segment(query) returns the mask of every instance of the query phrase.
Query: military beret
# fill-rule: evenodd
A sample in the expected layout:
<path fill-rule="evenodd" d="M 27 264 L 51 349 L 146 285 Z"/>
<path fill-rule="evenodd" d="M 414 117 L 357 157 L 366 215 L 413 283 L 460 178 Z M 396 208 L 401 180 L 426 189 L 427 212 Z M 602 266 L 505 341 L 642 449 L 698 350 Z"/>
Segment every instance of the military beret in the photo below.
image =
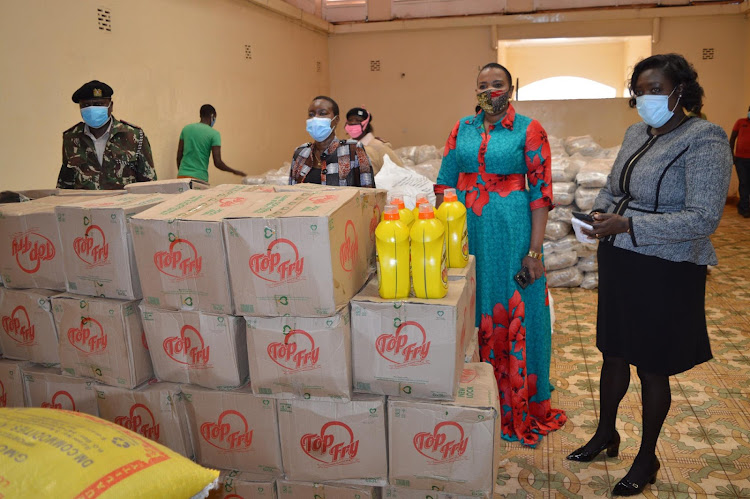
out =
<path fill-rule="evenodd" d="M 96 80 L 83 84 L 72 96 L 73 103 L 78 103 L 82 100 L 86 100 L 100 98 L 110 98 L 113 94 L 113 90 L 108 84 Z"/>

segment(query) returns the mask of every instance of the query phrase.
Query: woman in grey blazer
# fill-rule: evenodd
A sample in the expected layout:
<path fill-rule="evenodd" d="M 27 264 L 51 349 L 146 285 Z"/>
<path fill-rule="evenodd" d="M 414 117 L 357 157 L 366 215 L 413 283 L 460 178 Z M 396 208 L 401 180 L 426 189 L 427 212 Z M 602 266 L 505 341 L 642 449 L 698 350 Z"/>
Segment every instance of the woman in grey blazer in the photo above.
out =
<path fill-rule="evenodd" d="M 620 438 L 615 428 L 617 409 L 629 386 L 631 365 L 635 365 L 642 385 L 643 427 L 641 447 L 628 473 L 614 488 L 613 495 L 634 495 L 642 492 L 647 483 L 654 483 L 660 465 L 655 453 L 657 439 L 671 403 L 669 376 L 685 371 L 712 358 L 706 325 L 704 301 L 707 266 L 718 263 L 709 236 L 715 231 L 722 215 L 731 174 L 732 158 L 726 134 L 721 128 L 705 120 L 686 115 L 685 110 L 701 110 L 703 92 L 693 68 L 680 54 L 650 56 L 636 64 L 630 83 L 631 107 L 636 107 L 643 120 L 628 129 L 606 186 L 601 191 L 594 204 L 592 230 L 584 232 L 599 239 L 599 297 L 597 323 L 597 345 L 603 356 L 600 390 L 600 417 L 596 433 L 588 443 L 568 456 L 571 461 L 591 461 L 604 449 L 611 458 L 617 456 Z"/>

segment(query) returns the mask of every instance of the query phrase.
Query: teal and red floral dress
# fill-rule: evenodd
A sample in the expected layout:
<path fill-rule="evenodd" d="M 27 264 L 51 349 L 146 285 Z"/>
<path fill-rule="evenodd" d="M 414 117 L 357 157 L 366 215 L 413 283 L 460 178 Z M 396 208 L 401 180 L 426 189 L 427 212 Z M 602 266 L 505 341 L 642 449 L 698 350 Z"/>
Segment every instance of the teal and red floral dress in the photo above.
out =
<path fill-rule="evenodd" d="M 563 426 L 566 421 L 565 412 L 551 408 L 549 374 L 551 350 L 551 329 L 546 277 L 539 279 L 525 289 L 521 289 L 513 278 L 530 248 L 532 209 L 553 209 L 550 149 L 546 133 L 538 121 L 516 114 L 512 104 L 503 119 L 485 132 L 483 112 L 458 120 L 448 139 L 435 191 L 440 194 L 447 186 L 456 188 L 459 199 L 466 204 L 470 253 L 475 255 L 477 264 L 477 318 L 481 360 L 493 365 L 500 393 L 502 438 L 519 442 L 534 447 L 544 435 Z"/>

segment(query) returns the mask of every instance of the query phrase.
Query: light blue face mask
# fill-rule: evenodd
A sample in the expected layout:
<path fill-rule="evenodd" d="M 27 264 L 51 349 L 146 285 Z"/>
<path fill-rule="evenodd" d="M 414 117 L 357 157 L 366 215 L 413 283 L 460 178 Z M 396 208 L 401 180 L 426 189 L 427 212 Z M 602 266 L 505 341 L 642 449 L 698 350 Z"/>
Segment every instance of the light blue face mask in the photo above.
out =
<path fill-rule="evenodd" d="M 211 122 L 210 126 L 213 127 L 214 127 L 214 126 L 216 122 L 216 116 L 213 116 Z"/>
<path fill-rule="evenodd" d="M 750 112 L 749 110 L 747 117 L 748 115 L 748 119 L 750 119 Z"/>
<path fill-rule="evenodd" d="M 310 136 L 317 142 L 323 142 L 332 132 L 332 120 L 329 118 L 314 117 L 307 120 L 306 125 L 306 129 Z"/>
<path fill-rule="evenodd" d="M 108 121 L 109 117 L 108 112 L 109 106 L 88 106 L 80 110 L 83 121 L 91 128 L 100 128 Z"/>
<path fill-rule="evenodd" d="M 672 110 L 668 109 L 668 100 L 676 88 L 668 95 L 644 95 L 636 97 L 636 107 L 639 114 L 645 123 L 654 128 L 660 128 L 670 120 L 674 116 L 674 111 L 679 103 L 680 97 Z"/>

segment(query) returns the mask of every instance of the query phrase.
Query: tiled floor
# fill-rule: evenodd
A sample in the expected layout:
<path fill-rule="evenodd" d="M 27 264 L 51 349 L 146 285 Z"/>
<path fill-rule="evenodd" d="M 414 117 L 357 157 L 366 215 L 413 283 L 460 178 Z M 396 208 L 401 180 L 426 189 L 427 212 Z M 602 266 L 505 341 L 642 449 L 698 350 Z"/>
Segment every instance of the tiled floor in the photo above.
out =
<path fill-rule="evenodd" d="M 671 379 L 673 400 L 657 449 L 662 466 L 655 483 L 644 492 L 646 497 L 673 498 L 750 498 L 750 219 L 740 218 L 734 206 L 727 206 L 719 229 L 712 238 L 720 261 L 708 277 L 706 302 L 708 325 L 715 359 Z M 502 441 L 505 456 L 498 475 L 496 497 L 610 497 L 612 487 L 625 474 L 638 450 L 641 428 L 640 386 L 633 367 L 630 390 L 619 409 L 617 426 L 622 438 L 619 458 L 604 458 L 604 453 L 591 463 L 574 463 L 564 459 L 567 454 L 587 441 L 595 430 L 598 414 L 598 390 L 601 355 L 595 345 L 596 290 L 552 289 L 557 320 L 554 327 L 551 377 L 556 389 L 552 394 L 553 407 L 565 409 L 569 419 L 565 427 L 545 438 L 536 450 Z"/>

